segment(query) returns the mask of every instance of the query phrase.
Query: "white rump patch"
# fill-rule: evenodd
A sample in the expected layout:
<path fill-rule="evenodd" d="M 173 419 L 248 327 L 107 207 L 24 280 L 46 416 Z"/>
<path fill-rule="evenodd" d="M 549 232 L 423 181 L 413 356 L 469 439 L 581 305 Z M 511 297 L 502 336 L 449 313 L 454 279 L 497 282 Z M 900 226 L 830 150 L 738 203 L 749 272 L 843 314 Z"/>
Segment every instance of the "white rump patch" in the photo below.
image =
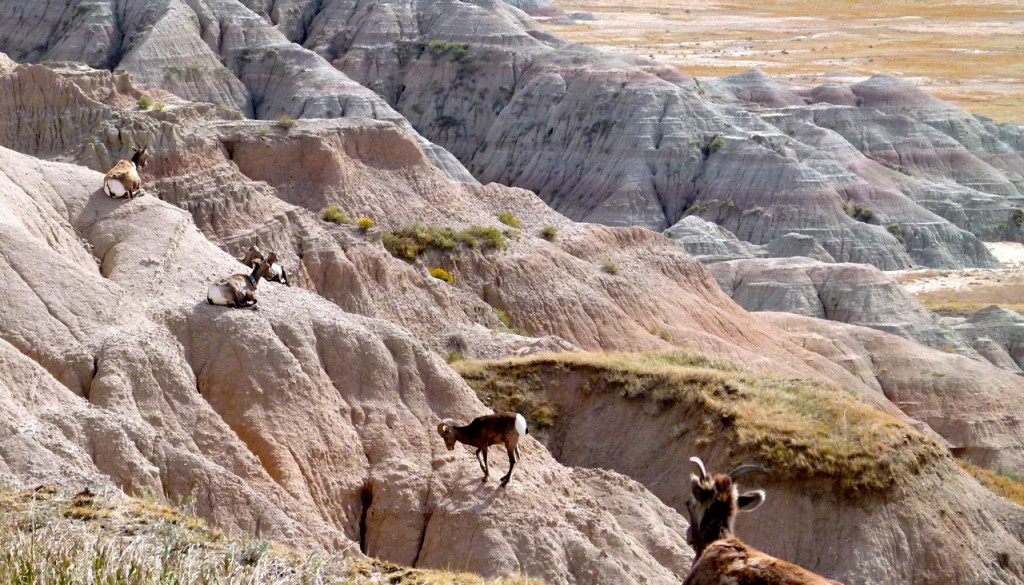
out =
<path fill-rule="evenodd" d="M 525 418 L 520 414 L 516 414 L 515 427 L 517 431 L 521 436 L 527 434 L 527 423 Z"/>
<path fill-rule="evenodd" d="M 232 300 L 231 301 L 226 293 L 227 286 L 223 285 L 213 284 L 208 287 L 208 301 L 216 305 L 227 306 L 231 306 L 234 304 Z"/>
<path fill-rule="evenodd" d="M 123 197 L 127 195 L 127 190 L 120 180 L 111 178 L 106 180 L 104 185 L 107 195 L 113 197 Z"/>

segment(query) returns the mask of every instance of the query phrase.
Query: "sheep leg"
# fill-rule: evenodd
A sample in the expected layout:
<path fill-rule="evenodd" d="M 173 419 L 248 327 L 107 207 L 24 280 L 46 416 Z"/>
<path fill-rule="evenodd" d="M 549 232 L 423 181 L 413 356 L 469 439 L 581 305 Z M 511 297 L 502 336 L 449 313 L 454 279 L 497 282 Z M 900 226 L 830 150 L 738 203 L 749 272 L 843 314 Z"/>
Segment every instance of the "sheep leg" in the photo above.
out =
<path fill-rule="evenodd" d="M 502 477 L 500 485 L 501 487 L 505 487 L 508 483 L 510 479 L 517 460 L 517 444 L 507 446 L 507 451 L 509 459 L 509 470 L 506 475 Z"/>
<path fill-rule="evenodd" d="M 485 447 L 477 450 L 478 456 L 479 456 L 482 452 L 482 460 L 481 467 L 484 472 L 484 476 L 481 481 L 486 482 L 489 477 L 489 466 L 487 456 L 489 450 Z M 480 461 L 479 457 L 478 458 L 478 463 Z"/>

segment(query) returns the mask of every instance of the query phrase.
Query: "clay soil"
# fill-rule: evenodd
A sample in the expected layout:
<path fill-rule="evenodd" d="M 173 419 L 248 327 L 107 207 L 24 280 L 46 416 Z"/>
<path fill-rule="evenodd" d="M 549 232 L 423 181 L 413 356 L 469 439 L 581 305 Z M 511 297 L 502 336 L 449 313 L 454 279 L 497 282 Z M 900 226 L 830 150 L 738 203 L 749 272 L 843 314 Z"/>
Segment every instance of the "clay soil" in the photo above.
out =
<path fill-rule="evenodd" d="M 694 76 L 724 76 L 757 67 L 769 74 L 805 87 L 831 81 L 854 82 L 876 73 L 887 73 L 912 80 L 932 95 L 957 103 L 961 108 L 1004 122 L 1024 123 L 1024 4 L 1021 0 L 949 0 L 941 3 L 930 0 L 899 0 L 883 3 L 862 1 L 740 0 L 721 2 L 710 0 L 558 0 L 557 5 L 568 13 L 589 12 L 594 20 L 546 20 L 544 26 L 569 41 L 647 56 L 676 65 L 682 70 Z"/>

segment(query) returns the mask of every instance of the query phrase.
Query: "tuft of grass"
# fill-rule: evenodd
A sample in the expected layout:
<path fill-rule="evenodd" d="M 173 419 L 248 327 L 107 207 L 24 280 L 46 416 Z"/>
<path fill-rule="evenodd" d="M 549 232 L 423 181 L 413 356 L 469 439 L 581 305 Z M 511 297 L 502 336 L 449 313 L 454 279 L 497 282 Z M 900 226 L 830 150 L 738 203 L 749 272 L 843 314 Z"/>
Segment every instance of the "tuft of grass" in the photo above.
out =
<path fill-rule="evenodd" d="M 464 360 L 465 359 L 463 353 L 457 350 L 453 350 L 448 353 L 446 358 L 446 362 L 450 364 L 453 363 Z"/>
<path fill-rule="evenodd" d="M 522 223 L 511 213 L 506 211 L 498 214 L 498 218 L 500 222 L 513 228 L 518 229 L 522 229 Z"/>
<path fill-rule="evenodd" d="M 739 365 L 677 350 L 645 353 L 576 353 L 535 356 L 497 361 L 466 361 L 453 366 L 492 408 L 500 409 L 516 401 L 527 406 L 546 400 L 549 389 L 563 389 L 573 383 L 582 384 L 581 392 L 600 393 L 623 400 L 652 402 L 663 408 L 672 408 L 702 436 L 697 441 L 725 441 L 734 454 L 756 457 L 780 479 L 835 478 L 844 492 L 851 496 L 888 489 L 907 476 L 946 456 L 941 446 L 900 421 L 876 409 L 844 389 L 811 380 L 775 377 L 745 369 Z"/>
<path fill-rule="evenodd" d="M 610 261 L 607 261 L 602 264 L 602 270 L 606 273 L 612 275 L 618 275 L 620 271 L 619 270 L 618 266 L 614 263 Z"/>
<path fill-rule="evenodd" d="M 297 125 L 297 121 L 286 114 L 279 117 L 276 122 L 278 126 L 283 127 L 281 128 L 289 129 Z"/>
<path fill-rule="evenodd" d="M 148 95 L 142 94 L 137 100 L 137 104 L 138 108 L 143 109 L 148 109 L 152 106 L 153 102 L 152 98 Z"/>
<path fill-rule="evenodd" d="M 350 224 L 351 222 L 348 216 L 339 210 L 338 206 L 331 206 L 323 210 L 321 217 L 325 221 L 332 222 L 338 224 Z"/>
<path fill-rule="evenodd" d="M 153 105 L 153 109 L 158 110 L 156 111 L 161 111 L 165 109 L 166 105 L 164 102 L 157 102 Z"/>
<path fill-rule="evenodd" d="M 654 335 L 667 342 L 671 342 L 672 338 L 670 332 L 663 328 L 659 327 L 654 327 L 649 332 Z"/>
<path fill-rule="evenodd" d="M 975 478 L 984 486 L 995 493 L 1020 505 L 1024 506 L 1024 475 L 1003 470 L 997 472 L 981 468 L 961 459 L 957 459 L 958 465 L 966 472 Z"/>
<path fill-rule="evenodd" d="M 367 217 L 361 217 L 355 221 L 356 226 L 364 231 L 368 230 L 374 226 L 375 222 L 371 219 Z"/>
<path fill-rule="evenodd" d="M 552 242 L 555 241 L 558 235 L 559 231 L 557 227 L 552 225 L 546 225 L 543 229 L 541 233 L 542 237 L 547 240 Z"/>
<path fill-rule="evenodd" d="M 488 579 L 472 574 L 412 569 L 374 560 L 344 558 L 340 555 L 294 550 L 267 540 L 234 539 L 207 528 L 204 522 L 175 508 L 150 501 L 127 498 L 119 494 L 97 495 L 84 491 L 72 497 L 50 486 L 22 491 L 0 490 L 0 583 L 98 583 L 148 585 L 179 583 L 342 583 L 356 585 L 387 583 L 398 585 L 542 585 L 537 581 L 524 578 Z"/>
<path fill-rule="evenodd" d="M 454 283 L 455 277 L 450 273 L 444 269 L 440 267 L 433 267 L 429 269 L 430 275 L 435 278 L 446 282 L 450 284 Z"/>

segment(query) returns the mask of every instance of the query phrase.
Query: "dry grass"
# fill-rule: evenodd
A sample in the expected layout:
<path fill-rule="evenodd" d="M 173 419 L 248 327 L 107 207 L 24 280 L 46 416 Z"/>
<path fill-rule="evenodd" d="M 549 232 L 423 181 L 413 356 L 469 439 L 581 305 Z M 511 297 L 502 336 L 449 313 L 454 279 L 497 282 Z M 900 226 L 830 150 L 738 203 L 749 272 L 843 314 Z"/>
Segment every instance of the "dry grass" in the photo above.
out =
<path fill-rule="evenodd" d="M 301 552 L 264 540 L 231 539 L 181 510 L 147 501 L 130 499 L 118 494 L 94 495 L 86 490 L 72 497 L 46 486 L 28 491 L 0 491 L 0 584 L 100 583 L 138 585 L 148 584 L 225 583 L 235 584 L 260 583 L 312 583 L 422 585 L 541 585 L 537 581 L 523 578 L 487 579 L 470 574 L 412 569 L 366 559 L 349 559 L 320 552 Z"/>
<path fill-rule="evenodd" d="M 1020 505 L 1024 506 L 1024 476 L 1011 474 L 1003 474 L 977 467 L 963 460 L 956 460 L 961 468 L 976 479 L 989 490 Z"/>
<path fill-rule="evenodd" d="M 692 75 L 721 76 L 758 66 L 771 74 L 808 84 L 826 83 L 832 73 L 860 75 L 887 73 L 914 78 L 930 93 L 955 102 L 967 110 L 1007 122 L 1024 122 L 1024 69 L 1019 65 L 1023 43 L 1019 32 L 1024 26 L 1024 4 L 1009 0 L 980 3 L 958 0 L 940 3 L 912 0 L 878 3 L 839 1 L 808 3 L 797 0 L 712 2 L 708 0 L 666 0 L 655 5 L 639 0 L 564 0 L 558 5 L 566 11 L 592 11 L 598 19 L 565 25 L 548 24 L 554 33 L 575 42 L 619 49 L 673 63 Z"/>
<path fill-rule="evenodd" d="M 586 380 L 582 391 L 613 395 L 630 400 L 653 401 L 666 408 L 677 408 L 706 439 L 726 437 L 734 452 L 756 457 L 781 478 L 834 477 L 849 495 L 889 488 L 901 477 L 919 472 L 921 468 L 945 455 L 940 446 L 899 421 L 875 409 L 844 389 L 807 380 L 776 378 L 744 370 L 741 366 L 679 351 L 648 353 L 580 353 L 551 355 L 495 361 L 457 363 L 453 366 L 494 410 L 522 410 L 530 418 L 536 405 L 543 405 L 549 388 L 562 384 L 572 375 Z"/>

